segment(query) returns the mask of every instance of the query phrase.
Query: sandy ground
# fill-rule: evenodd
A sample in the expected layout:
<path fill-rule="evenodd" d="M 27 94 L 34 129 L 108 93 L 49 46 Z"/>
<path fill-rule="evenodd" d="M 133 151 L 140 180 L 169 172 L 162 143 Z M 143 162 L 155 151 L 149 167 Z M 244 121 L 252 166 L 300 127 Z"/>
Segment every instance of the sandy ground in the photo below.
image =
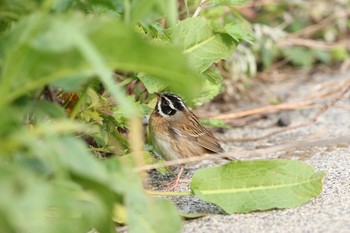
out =
<path fill-rule="evenodd" d="M 212 232 L 300 232 L 350 232 L 350 142 L 301 149 L 284 151 L 256 156 L 255 158 L 285 158 L 302 160 L 314 167 L 319 171 L 325 171 L 327 175 L 324 180 L 324 189 L 320 196 L 312 200 L 304 205 L 294 209 L 271 210 L 246 214 L 240 214 L 226 215 L 220 208 L 202 201 L 193 196 L 187 197 L 172 197 L 179 210 L 186 213 L 207 213 L 206 217 L 185 221 L 183 232 L 201 233 Z M 331 138 L 350 135 L 350 97 L 349 92 L 334 106 L 320 116 L 317 122 L 304 127 L 288 131 L 257 141 L 224 143 L 222 144 L 226 151 L 253 150 L 257 148 L 286 144 L 290 142 Z M 299 100 L 312 93 L 321 92 L 321 87 L 331 81 L 342 81 L 350 79 L 350 73 L 334 75 L 316 74 L 308 77 L 295 75 L 294 78 L 281 84 L 273 85 L 264 90 L 264 99 L 279 97 L 285 101 Z M 280 128 L 275 124 L 281 115 L 274 114 L 244 127 L 227 130 L 222 134 L 217 134 L 218 137 L 232 137 L 239 138 L 260 136 Z M 287 117 L 291 122 L 291 126 L 311 118 L 317 111 L 307 109 L 285 113 L 282 117 Z M 185 169 L 184 181 L 175 191 L 184 191 L 188 190 L 189 181 L 195 169 L 199 167 L 213 166 L 216 162 L 204 161 L 199 164 Z M 152 171 L 152 184 L 155 189 L 162 189 L 165 182 L 171 180 L 171 176 L 162 176 Z M 243 108 L 250 109 L 249 105 Z"/>

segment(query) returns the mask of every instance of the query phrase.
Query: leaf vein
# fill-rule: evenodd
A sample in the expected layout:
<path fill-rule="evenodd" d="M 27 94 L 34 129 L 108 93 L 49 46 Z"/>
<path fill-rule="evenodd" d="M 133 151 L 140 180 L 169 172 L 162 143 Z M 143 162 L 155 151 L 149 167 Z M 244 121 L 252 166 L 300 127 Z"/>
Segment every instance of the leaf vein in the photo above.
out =
<path fill-rule="evenodd" d="M 201 194 L 210 195 L 220 194 L 231 193 L 239 193 L 255 191 L 271 189 L 284 188 L 302 185 L 303 184 L 310 183 L 314 181 L 316 181 L 321 178 L 318 176 L 315 178 L 306 180 L 306 181 L 296 183 L 284 184 L 275 185 L 265 186 L 261 186 L 245 188 L 236 188 L 238 189 L 233 188 L 229 189 L 211 190 L 198 190 Z"/>
<path fill-rule="evenodd" d="M 184 54 L 185 54 L 189 53 L 198 48 L 206 44 L 207 43 L 208 43 L 215 38 L 215 35 L 212 35 L 212 36 L 205 40 L 204 40 L 201 42 L 189 48 L 184 50 Z"/>

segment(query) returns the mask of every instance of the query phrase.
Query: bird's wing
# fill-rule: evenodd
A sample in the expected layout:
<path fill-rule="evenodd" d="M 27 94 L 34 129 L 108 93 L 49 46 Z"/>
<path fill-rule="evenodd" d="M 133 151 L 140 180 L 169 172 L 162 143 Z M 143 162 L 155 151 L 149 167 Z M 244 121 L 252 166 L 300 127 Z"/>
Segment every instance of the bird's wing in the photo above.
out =
<path fill-rule="evenodd" d="M 182 129 L 183 129 L 181 133 L 182 135 L 188 137 L 189 139 L 190 140 L 194 142 L 213 153 L 220 153 L 224 151 L 218 142 L 218 140 L 204 127 L 200 124 L 196 116 L 192 113 L 188 119 L 189 122 L 182 124 Z"/>

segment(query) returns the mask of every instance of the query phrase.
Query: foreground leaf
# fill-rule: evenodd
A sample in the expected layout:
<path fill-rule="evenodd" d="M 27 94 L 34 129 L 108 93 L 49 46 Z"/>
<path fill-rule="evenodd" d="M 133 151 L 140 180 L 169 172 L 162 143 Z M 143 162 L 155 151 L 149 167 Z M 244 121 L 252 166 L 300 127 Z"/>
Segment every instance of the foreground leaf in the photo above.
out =
<path fill-rule="evenodd" d="M 16 99 L 48 84 L 62 80 L 72 79 L 71 85 L 80 86 L 84 80 L 99 75 L 108 69 L 111 75 L 114 69 L 131 72 L 142 72 L 154 76 L 167 83 L 173 89 L 184 95 L 192 96 L 199 89 L 201 82 L 200 77 L 190 69 L 180 51 L 171 47 L 155 45 L 144 39 L 132 28 L 108 18 L 94 16 L 92 19 L 77 13 L 67 16 L 42 14 L 38 13 L 22 19 L 8 32 L 4 38 L 0 38 L 0 44 L 6 42 L 5 50 L 0 55 L 0 59 L 3 59 L 0 82 L 0 107 L 10 103 Z M 120 105 L 126 109 L 131 108 L 130 104 L 125 99 L 120 101 Z"/>
<path fill-rule="evenodd" d="M 41 168 L 34 165 L 40 164 L 39 160 L 22 159 L 15 164 L 0 164 L 0 181 L 1 185 L 0 202 L 0 232 L 26 232 L 30 233 L 47 232 L 57 233 L 64 232 L 87 232 L 94 228 L 99 229 L 100 232 L 113 232 L 114 228 L 109 218 L 110 214 L 110 210 L 106 206 L 102 198 L 94 193 L 81 188 L 78 184 L 68 180 L 48 179 L 43 178 L 39 169 L 35 169 L 36 173 L 32 172 L 35 168 Z"/>
<path fill-rule="evenodd" d="M 303 204 L 320 194 L 322 190 L 322 180 L 325 174 L 322 172 L 317 172 L 311 167 L 303 162 L 292 160 L 256 160 L 252 161 L 234 161 L 218 167 L 214 167 L 197 170 L 192 179 L 191 190 L 201 199 L 216 204 L 222 208 L 228 213 L 240 213 L 277 208 L 293 208 Z"/>
<path fill-rule="evenodd" d="M 115 182 L 111 184 L 112 188 L 122 192 L 124 196 L 124 205 L 126 209 L 126 213 L 122 213 L 119 206 L 119 213 L 115 212 L 114 221 L 125 222 L 128 224 L 128 229 L 130 233 L 136 233 L 140 232 L 147 233 L 161 233 L 165 232 L 170 233 L 176 233 L 181 232 L 181 220 L 173 203 L 168 200 L 155 200 L 146 195 L 143 189 L 142 182 L 137 173 L 131 172 L 132 168 L 127 160 L 109 160 L 113 162 L 108 164 L 110 168 L 114 170 L 113 175 Z"/>

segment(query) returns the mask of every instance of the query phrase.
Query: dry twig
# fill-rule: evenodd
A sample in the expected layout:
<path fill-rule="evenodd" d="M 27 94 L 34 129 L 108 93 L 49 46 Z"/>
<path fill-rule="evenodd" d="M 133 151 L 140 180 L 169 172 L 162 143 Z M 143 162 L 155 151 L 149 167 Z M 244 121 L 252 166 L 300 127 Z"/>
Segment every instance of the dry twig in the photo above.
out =
<path fill-rule="evenodd" d="M 339 12 L 336 14 L 331 14 L 327 17 L 323 19 L 319 22 L 316 24 L 311 25 L 302 29 L 299 31 L 295 33 L 290 35 L 292 37 L 296 37 L 294 38 L 301 37 L 309 37 L 313 35 L 315 33 L 321 30 L 331 24 L 335 20 L 340 18 L 347 17 L 350 15 L 350 10 L 346 10 L 348 11 Z"/>
<path fill-rule="evenodd" d="M 302 141 L 292 142 L 287 144 L 274 146 L 268 148 L 252 150 L 253 151 L 244 151 L 230 152 L 219 154 L 208 154 L 201 156 L 175 160 L 165 162 L 161 164 L 157 164 L 147 165 L 142 167 L 138 167 L 133 170 L 136 172 L 145 171 L 158 168 L 169 166 L 173 166 L 177 165 L 203 161 L 204 160 L 216 160 L 220 158 L 224 158 L 226 157 L 233 158 L 237 157 L 242 158 L 250 158 L 263 155 L 264 154 L 276 152 L 293 149 L 303 150 L 311 147 L 320 146 L 325 146 L 334 145 L 345 144 L 349 145 L 350 141 L 350 135 L 337 138 L 333 138 L 318 140 Z"/>
<path fill-rule="evenodd" d="M 310 101 L 302 101 L 298 103 L 271 105 L 270 105 L 258 108 L 240 112 L 234 113 L 223 114 L 212 117 L 210 118 L 214 119 L 218 119 L 222 120 L 229 119 L 245 117 L 252 115 L 259 114 L 264 114 L 276 112 L 283 110 L 289 110 L 302 109 L 310 107 L 310 106 L 314 104 Z"/>
<path fill-rule="evenodd" d="M 326 112 L 329 108 L 339 101 L 350 89 L 350 81 L 346 81 L 345 86 L 342 86 L 340 94 L 337 96 L 328 104 L 323 105 L 315 115 L 311 119 L 296 125 L 277 130 L 264 135 L 258 137 L 244 138 L 239 138 L 241 139 L 235 138 L 220 138 L 221 141 L 229 142 L 230 141 L 254 141 L 264 139 L 273 135 L 291 130 L 307 126 L 316 122 L 322 114 Z"/>
<path fill-rule="evenodd" d="M 206 2 L 206 0 L 201 0 L 200 4 L 199 5 L 195 11 L 192 17 L 197 17 L 199 14 L 202 9 L 203 11 L 203 8 Z"/>

